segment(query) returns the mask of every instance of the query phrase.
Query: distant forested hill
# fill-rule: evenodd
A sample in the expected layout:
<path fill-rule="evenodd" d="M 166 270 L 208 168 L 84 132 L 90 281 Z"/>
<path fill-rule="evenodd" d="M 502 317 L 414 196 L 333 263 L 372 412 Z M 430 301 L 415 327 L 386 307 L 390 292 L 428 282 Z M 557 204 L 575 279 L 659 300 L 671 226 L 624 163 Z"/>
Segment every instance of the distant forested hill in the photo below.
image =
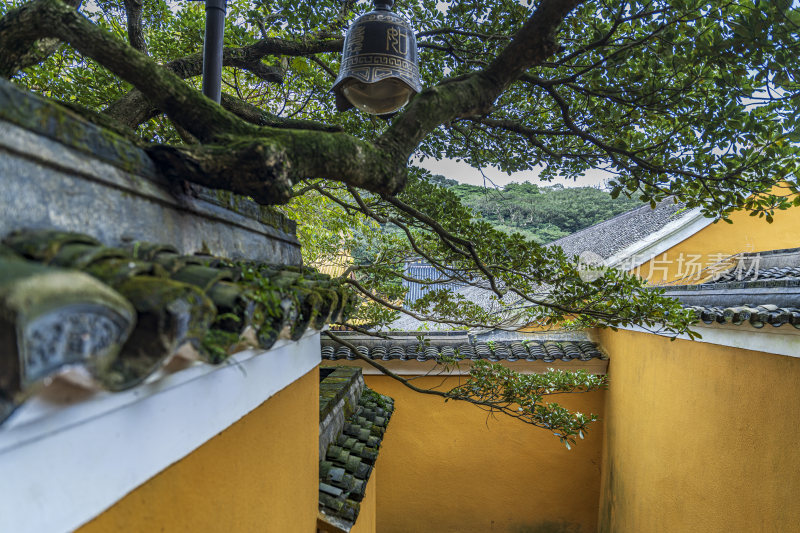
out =
<path fill-rule="evenodd" d="M 461 198 L 463 203 L 479 213 L 498 229 L 507 232 L 518 232 L 541 243 L 547 243 L 642 205 L 640 201 L 622 196 L 613 200 L 608 193 L 598 188 L 588 187 L 566 188 L 560 185 L 540 186 L 528 182 L 510 184 L 501 189 L 487 188 L 459 183 L 441 176 L 432 176 L 429 180 L 451 189 Z"/>

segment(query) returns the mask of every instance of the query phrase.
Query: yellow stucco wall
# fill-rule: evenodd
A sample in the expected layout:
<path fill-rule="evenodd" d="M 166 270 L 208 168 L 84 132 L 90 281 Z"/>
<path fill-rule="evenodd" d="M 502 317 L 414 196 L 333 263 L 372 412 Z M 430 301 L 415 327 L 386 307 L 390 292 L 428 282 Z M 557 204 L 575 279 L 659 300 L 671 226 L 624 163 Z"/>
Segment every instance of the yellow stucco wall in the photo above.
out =
<path fill-rule="evenodd" d="M 599 342 L 610 356 L 603 458 L 603 472 L 599 531 L 611 533 L 768 531 L 800 532 L 800 506 L 796 504 L 800 489 L 800 427 L 796 422 L 800 413 L 800 359 L 697 342 L 667 339 L 647 333 L 598 331 Z M 731 216 L 732 224 L 717 221 L 634 271 L 656 284 L 686 276 L 691 258 L 707 266 L 725 256 L 800 246 L 800 207 L 775 213 L 773 224 L 739 211 Z M 698 283 L 691 276 L 680 283 Z"/>
<path fill-rule="evenodd" d="M 309 533 L 315 530 L 318 501 L 318 405 L 319 383 L 318 372 L 316 368 L 265 402 L 243 418 L 180 461 L 172 465 L 126 496 L 111 508 L 77 531 L 81 533 L 105 533 L 118 531 L 127 533 L 178 532 L 222 532 Z M 221 400 L 220 409 L 226 408 Z"/>
<path fill-rule="evenodd" d="M 800 423 L 800 359 L 684 340 L 673 341 L 646 333 L 599 331 L 600 344 L 612 354 L 609 366 L 610 387 L 606 393 L 604 452 L 599 531 L 609 533 L 692 532 L 800 532 Z"/>
<path fill-rule="evenodd" d="M 416 393 L 385 376 L 366 376 L 366 384 L 374 390 L 395 398 L 395 410 L 384 439 L 377 464 L 380 475 L 377 506 L 377 531 L 381 533 L 483 533 L 487 532 L 586 533 L 595 531 L 599 490 L 602 424 L 596 423 L 586 439 L 569 451 L 548 432 L 502 417 L 492 419 L 475 406 Z M 564 396 L 562 403 L 570 408 L 603 416 L 604 391 Z M 457 378 L 426 378 L 414 379 L 415 386 L 452 389 Z"/>
<path fill-rule="evenodd" d="M 767 223 L 764 218 L 751 217 L 745 212 L 737 212 L 731 215 L 732 225 L 722 221 L 715 222 L 633 271 L 654 283 L 663 283 L 690 275 L 683 283 L 690 284 L 699 281 L 692 279 L 695 269 L 694 265 L 700 264 L 704 267 L 716 262 L 722 257 L 744 252 L 756 252 L 795 247 L 800 246 L 800 206 L 775 213 L 773 223 Z"/>

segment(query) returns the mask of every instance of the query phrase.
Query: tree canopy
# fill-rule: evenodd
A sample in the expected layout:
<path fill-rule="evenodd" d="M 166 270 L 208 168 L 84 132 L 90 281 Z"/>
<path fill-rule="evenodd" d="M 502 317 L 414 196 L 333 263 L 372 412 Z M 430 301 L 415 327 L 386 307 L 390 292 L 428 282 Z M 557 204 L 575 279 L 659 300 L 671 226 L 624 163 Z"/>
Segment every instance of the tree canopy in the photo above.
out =
<path fill-rule="evenodd" d="M 389 120 L 351 112 L 336 114 L 330 86 L 337 73 L 345 29 L 356 16 L 372 8 L 365 2 L 322 0 L 312 3 L 289 0 L 231 0 L 227 17 L 222 106 L 216 105 L 198 92 L 204 7 L 193 2 L 169 4 L 159 0 L 32 0 L 0 0 L 0 74 L 44 95 L 85 109 L 87 116 L 141 142 L 167 180 L 188 181 L 247 195 L 264 204 L 278 205 L 299 220 L 306 260 L 313 263 L 359 247 L 366 259 L 349 265 L 344 277 L 367 302 L 357 316 L 362 324 L 386 325 L 400 312 L 461 327 L 498 325 L 498 317 L 457 292 L 431 291 L 407 309 L 401 307 L 402 281 L 412 281 L 403 269 L 407 261 L 423 259 L 438 268 L 445 279 L 487 291 L 499 306 L 513 306 L 530 323 L 614 327 L 633 323 L 681 334 L 694 319 L 676 303 L 633 276 L 610 270 L 592 281 L 582 280 L 574 261 L 557 248 L 541 246 L 519 234 L 504 234 L 462 204 L 455 190 L 439 186 L 430 175 L 409 162 L 452 157 L 478 167 L 492 165 L 508 172 L 537 169 L 542 180 L 576 177 L 593 168 L 611 172 L 612 196 L 625 195 L 650 203 L 670 197 L 723 219 L 737 208 L 771 219 L 772 212 L 797 203 L 800 11 L 788 0 L 734 0 L 711 3 L 694 0 L 549 0 L 399 1 L 393 9 L 410 20 L 417 32 L 423 90 Z"/>

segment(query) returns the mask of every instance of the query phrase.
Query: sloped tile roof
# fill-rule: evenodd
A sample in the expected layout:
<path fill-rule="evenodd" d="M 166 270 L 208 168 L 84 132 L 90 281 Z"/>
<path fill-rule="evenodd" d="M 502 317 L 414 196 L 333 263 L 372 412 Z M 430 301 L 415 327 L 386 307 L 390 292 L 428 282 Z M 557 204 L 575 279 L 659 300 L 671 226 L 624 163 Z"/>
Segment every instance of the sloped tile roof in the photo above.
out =
<path fill-rule="evenodd" d="M 727 259 L 726 264 L 731 265 L 727 271 L 721 272 L 705 283 L 721 283 L 742 282 L 747 283 L 759 281 L 790 281 L 800 280 L 800 248 L 793 248 L 738 254 Z"/>
<path fill-rule="evenodd" d="M 433 290 L 446 289 L 455 290 L 464 285 L 451 282 L 447 282 L 444 275 L 432 265 L 424 263 L 410 263 L 406 266 L 405 273 L 409 277 L 418 280 L 426 280 L 425 283 L 403 280 L 402 285 L 408 289 L 405 298 L 405 304 L 408 305 L 412 304 Z"/>
<path fill-rule="evenodd" d="M 800 267 L 771 267 L 773 268 L 761 269 L 749 275 L 748 279 L 753 281 L 764 280 L 795 280 L 800 279 Z M 736 272 L 727 272 L 714 282 L 726 282 L 741 281 L 737 276 Z"/>
<path fill-rule="evenodd" d="M 349 530 L 356 522 L 369 479 L 378 457 L 378 452 L 385 432 L 394 409 L 393 400 L 387 396 L 380 395 L 364 387 L 357 406 L 345 422 L 340 435 L 328 447 L 325 456 L 320 458 L 319 509 L 320 519 L 344 530 Z"/>
<path fill-rule="evenodd" d="M 672 198 L 667 198 L 656 205 L 655 209 L 645 205 L 614 217 L 554 241 L 549 244 L 561 247 L 568 257 L 579 255 L 584 252 L 592 252 L 603 258 L 607 259 L 631 245 L 662 229 L 665 225 L 682 217 L 685 204 L 673 202 Z"/>

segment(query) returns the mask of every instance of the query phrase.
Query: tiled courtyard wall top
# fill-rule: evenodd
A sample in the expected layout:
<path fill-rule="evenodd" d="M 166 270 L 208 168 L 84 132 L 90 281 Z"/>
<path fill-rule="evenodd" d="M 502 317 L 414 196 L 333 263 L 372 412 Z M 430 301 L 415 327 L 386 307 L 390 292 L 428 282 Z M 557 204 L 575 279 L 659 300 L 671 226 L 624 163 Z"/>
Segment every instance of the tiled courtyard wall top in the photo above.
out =
<path fill-rule="evenodd" d="M 153 163 L 133 139 L 95 125 L 73 112 L 0 79 L 0 175 L 4 189 L 0 199 L 0 236 L 21 228 L 50 228 L 87 233 L 108 245 L 117 246 L 140 240 L 167 243 L 187 254 L 199 252 L 236 259 L 246 259 L 286 265 L 299 265 L 301 261 L 299 244 L 295 236 L 295 223 L 273 209 L 260 206 L 245 198 L 192 185 L 170 186 L 159 176 Z"/>

